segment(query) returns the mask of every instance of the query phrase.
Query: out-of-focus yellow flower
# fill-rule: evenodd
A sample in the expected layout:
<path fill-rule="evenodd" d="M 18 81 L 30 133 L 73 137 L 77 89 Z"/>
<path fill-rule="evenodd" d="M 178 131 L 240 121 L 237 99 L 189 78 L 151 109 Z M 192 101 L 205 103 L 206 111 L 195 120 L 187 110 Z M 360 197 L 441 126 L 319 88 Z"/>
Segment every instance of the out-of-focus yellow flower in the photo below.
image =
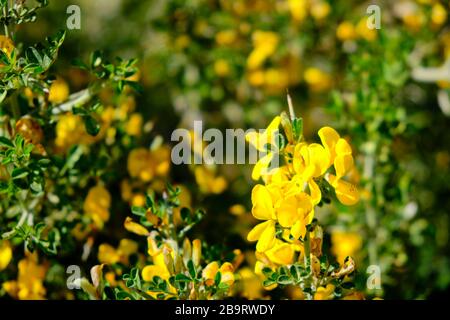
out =
<path fill-rule="evenodd" d="M 6 53 L 9 58 L 14 48 L 14 44 L 10 38 L 6 36 L 2 35 L 0 35 L 0 50 L 1 50 Z"/>
<path fill-rule="evenodd" d="M 331 7 L 330 7 L 329 3 L 328 3 L 324 1 L 314 1 L 312 4 L 310 9 L 311 15 L 314 19 L 318 20 L 322 20 L 328 16 L 331 11 Z"/>
<path fill-rule="evenodd" d="M 342 41 L 353 40 L 357 37 L 357 34 L 354 26 L 351 22 L 345 21 L 341 23 L 340 23 L 338 27 L 337 26 L 336 34 L 337 38 Z"/>
<path fill-rule="evenodd" d="M 262 86 L 264 83 L 265 79 L 265 75 L 264 71 L 260 70 L 252 70 L 254 71 L 250 71 L 247 75 L 247 78 L 250 84 L 256 87 Z"/>
<path fill-rule="evenodd" d="M 229 29 L 231 30 L 223 30 L 217 33 L 215 37 L 216 43 L 219 45 L 225 46 L 229 46 L 235 43 L 237 36 L 236 32 L 237 31 Z"/>
<path fill-rule="evenodd" d="M 256 69 L 260 67 L 265 61 L 268 58 L 274 53 L 277 47 L 279 41 L 279 37 L 276 33 L 268 31 L 256 30 L 252 35 L 252 40 L 254 48 L 250 54 L 247 59 L 247 67 L 250 69 Z"/>
<path fill-rule="evenodd" d="M 376 40 L 377 36 L 377 31 L 376 29 L 372 29 L 367 26 L 367 17 L 361 19 L 358 23 L 356 27 L 356 31 L 359 36 L 360 37 L 370 42 Z"/>
<path fill-rule="evenodd" d="M 221 77 L 225 77 L 229 75 L 230 71 L 230 67 L 227 61 L 223 59 L 219 59 L 215 61 L 214 66 L 214 70 L 217 76 Z"/>
<path fill-rule="evenodd" d="M 202 276 L 207 286 L 212 286 L 214 283 L 216 275 L 219 271 L 221 274 L 221 279 L 220 283 L 224 283 L 230 286 L 234 283 L 235 279 L 234 274 L 234 269 L 231 263 L 227 262 L 223 263 L 219 268 L 219 264 L 215 261 L 210 263 L 204 268 L 202 272 Z"/>
<path fill-rule="evenodd" d="M 103 228 L 104 223 L 109 220 L 110 214 L 109 210 L 111 205 L 111 197 L 107 189 L 100 185 L 91 188 L 88 193 L 85 199 L 83 207 L 85 214 L 91 218 L 96 226 L 100 229 Z"/>
<path fill-rule="evenodd" d="M 32 143 L 34 146 L 33 152 L 42 155 L 46 155 L 46 151 L 41 143 L 44 138 L 44 134 L 42 129 L 38 122 L 30 117 L 26 116 L 19 119 L 16 123 L 15 127 L 16 131 L 16 134 L 20 134 L 25 140 L 28 143 Z"/>
<path fill-rule="evenodd" d="M 447 12 L 447 11 L 443 5 L 439 3 L 437 3 L 433 5 L 431 13 L 431 20 L 433 23 L 434 24 L 440 26 L 444 24 L 447 20 L 448 13 Z"/>
<path fill-rule="evenodd" d="M 179 50 L 182 50 L 186 48 L 190 45 L 191 41 L 190 37 L 188 35 L 184 34 L 184 35 L 179 36 L 175 39 L 174 44 L 175 48 Z"/>
<path fill-rule="evenodd" d="M 146 199 L 145 195 L 141 193 L 139 193 L 132 196 L 131 204 L 132 206 L 143 207 L 145 205 Z"/>
<path fill-rule="evenodd" d="M 4 270 L 8 265 L 12 258 L 12 249 L 10 244 L 9 241 L 1 241 L 0 244 L 0 271 Z"/>
<path fill-rule="evenodd" d="M 143 119 L 141 114 L 137 113 L 133 113 L 128 120 L 125 126 L 125 130 L 128 135 L 135 136 L 140 136 L 142 131 Z"/>
<path fill-rule="evenodd" d="M 402 17 L 403 21 L 403 22 L 408 29 L 413 32 L 418 32 L 422 27 L 425 22 L 425 18 L 424 14 L 420 11 L 415 12 L 407 14 Z"/>
<path fill-rule="evenodd" d="M 342 264 L 347 256 L 353 256 L 357 251 L 361 249 L 362 245 L 362 239 L 359 234 L 354 232 L 350 232 L 334 231 L 331 235 L 331 241 L 332 245 L 331 249 L 332 253 L 336 256 L 338 262 Z"/>
<path fill-rule="evenodd" d="M 229 208 L 229 212 L 234 215 L 236 216 L 240 216 L 246 213 L 247 211 L 245 207 L 243 205 L 239 204 L 235 204 Z"/>
<path fill-rule="evenodd" d="M 197 166 L 195 169 L 195 177 L 196 181 L 200 188 L 200 191 L 205 194 L 213 193 L 214 194 L 220 194 L 226 189 L 228 184 L 225 178 L 221 176 L 215 176 L 213 171 L 204 166 Z"/>
<path fill-rule="evenodd" d="M 270 68 L 265 71 L 264 76 L 264 83 L 265 87 L 268 92 L 278 92 L 286 90 L 287 87 L 288 89 L 289 83 L 289 71 L 287 70 L 282 69 L 278 68 Z"/>
<path fill-rule="evenodd" d="M 327 284 L 326 287 L 319 287 L 314 295 L 314 300 L 331 300 L 333 297 L 335 286 L 331 284 Z"/>
<path fill-rule="evenodd" d="M 302 22 L 307 17 L 308 11 L 308 1 L 306 0 L 288 0 L 289 8 L 290 11 L 293 18 L 296 22 Z"/>
<path fill-rule="evenodd" d="M 8 294 L 14 298 L 22 300 L 45 300 L 46 290 L 43 284 L 47 270 L 46 266 L 38 264 L 38 259 L 37 254 L 28 254 L 25 258 L 19 261 L 18 266 L 18 276 L 17 280 L 7 281 L 3 283 L 3 288 Z"/>
<path fill-rule="evenodd" d="M 141 148 L 135 149 L 130 152 L 128 156 L 128 171 L 131 177 L 138 178 L 144 182 L 148 182 L 152 180 L 155 176 L 160 177 L 164 177 L 168 172 L 170 168 L 170 149 L 166 146 L 162 146 L 154 150 L 149 150 L 145 148 Z"/>
<path fill-rule="evenodd" d="M 53 103 L 57 104 L 66 101 L 69 95 L 69 87 L 65 80 L 59 77 L 52 82 L 52 83 L 49 90 L 49 95 L 48 100 Z"/>
<path fill-rule="evenodd" d="M 78 144 L 91 144 L 93 143 L 102 137 L 102 131 L 96 136 L 94 137 L 88 134 L 85 129 L 82 118 L 78 115 L 75 115 L 71 113 L 67 113 L 60 115 L 56 126 L 56 134 L 55 145 L 62 151 L 66 150 L 73 145 Z"/>
<path fill-rule="evenodd" d="M 321 92 L 326 90 L 330 88 L 332 83 L 332 80 L 330 75 L 319 69 L 317 68 L 311 67 L 307 69 L 306 69 L 304 73 L 304 79 L 313 93 L 314 92 Z"/>
<path fill-rule="evenodd" d="M 136 242 L 132 240 L 128 239 L 122 239 L 119 244 L 119 247 L 116 249 L 108 244 L 102 244 L 99 246 L 98 259 L 100 263 L 109 264 L 114 264 L 120 262 L 126 265 L 128 264 L 128 260 L 129 256 L 137 252 L 138 246 Z"/>
<path fill-rule="evenodd" d="M 247 299 L 252 300 L 257 299 L 261 299 L 263 296 L 263 289 L 262 282 L 259 276 L 254 273 L 250 268 L 246 267 L 239 270 L 239 274 L 240 278 L 239 284 L 242 286 L 241 291 L 242 296 Z"/>

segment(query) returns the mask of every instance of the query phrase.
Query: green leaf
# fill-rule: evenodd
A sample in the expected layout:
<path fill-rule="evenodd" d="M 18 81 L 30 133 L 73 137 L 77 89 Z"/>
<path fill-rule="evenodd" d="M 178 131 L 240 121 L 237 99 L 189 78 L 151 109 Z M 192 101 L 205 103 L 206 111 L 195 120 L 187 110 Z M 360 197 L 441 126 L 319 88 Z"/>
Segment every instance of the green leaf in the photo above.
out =
<path fill-rule="evenodd" d="M 189 260 L 187 264 L 188 270 L 191 277 L 191 278 L 195 279 L 196 277 L 196 272 L 195 267 L 192 260 Z"/>
<path fill-rule="evenodd" d="M 84 122 L 86 130 L 90 135 L 95 136 L 99 133 L 100 129 L 100 126 L 98 122 L 91 116 L 87 116 L 84 118 Z"/>
<path fill-rule="evenodd" d="M 133 214 L 134 214 L 138 216 L 145 217 L 146 212 L 147 210 L 145 208 L 136 206 L 132 206 L 131 210 Z"/>
<path fill-rule="evenodd" d="M 11 176 L 13 180 L 16 179 L 20 179 L 26 177 L 29 173 L 27 168 L 15 168 L 12 173 Z"/>
<path fill-rule="evenodd" d="M 180 282 L 187 282 L 192 281 L 190 280 L 192 279 L 187 276 L 183 274 L 177 274 L 175 277 L 175 281 Z"/>
<path fill-rule="evenodd" d="M 292 123 L 294 138 L 297 142 L 298 141 L 302 138 L 303 134 L 303 119 L 301 118 L 295 118 Z"/>
<path fill-rule="evenodd" d="M 221 273 L 222 272 L 218 271 L 215 276 L 214 281 L 215 285 L 218 286 L 221 282 Z"/>
<path fill-rule="evenodd" d="M 1 136 L 0 139 L 0 145 L 9 147 L 13 148 L 14 146 L 14 144 L 7 138 L 3 136 Z"/>

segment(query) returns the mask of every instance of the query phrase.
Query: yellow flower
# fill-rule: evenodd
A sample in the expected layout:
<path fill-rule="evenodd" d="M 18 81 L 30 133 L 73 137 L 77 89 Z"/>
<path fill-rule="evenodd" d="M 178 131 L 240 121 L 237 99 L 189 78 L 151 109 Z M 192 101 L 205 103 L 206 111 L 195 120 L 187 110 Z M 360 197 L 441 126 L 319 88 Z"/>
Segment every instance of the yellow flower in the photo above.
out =
<path fill-rule="evenodd" d="M 294 255 L 295 251 L 293 245 L 282 241 L 277 239 L 274 246 L 270 249 L 265 252 L 266 256 L 274 263 L 280 265 L 289 265 L 293 263 Z"/>
<path fill-rule="evenodd" d="M 265 176 L 269 174 L 268 168 L 273 158 L 274 154 L 271 150 L 266 150 L 266 145 L 269 144 L 273 147 L 275 138 L 275 136 L 278 132 L 278 128 L 280 124 L 281 120 L 280 116 L 276 116 L 262 134 L 254 131 L 250 132 L 246 135 L 246 140 L 251 144 L 259 151 L 268 152 L 265 156 L 259 159 L 255 165 L 252 172 L 252 180 L 258 180 L 261 176 Z"/>
<path fill-rule="evenodd" d="M 331 10 L 331 8 L 329 4 L 327 2 L 323 1 L 317 1 L 312 4 L 310 11 L 311 11 L 311 15 L 317 20 L 321 20 L 327 17 L 329 14 Z"/>
<path fill-rule="evenodd" d="M 142 115 L 138 113 L 133 113 L 130 117 L 125 126 L 125 131 L 126 131 L 128 135 L 135 136 L 139 136 L 141 135 L 143 120 Z"/>
<path fill-rule="evenodd" d="M 84 202 L 83 209 L 86 215 L 90 217 L 98 228 L 103 228 L 104 223 L 109 220 L 110 215 L 109 211 L 111 204 L 111 197 L 107 189 L 100 185 L 91 188 L 88 193 L 86 197 Z"/>
<path fill-rule="evenodd" d="M 351 22 L 345 21 L 341 23 L 340 23 L 337 29 L 336 34 L 337 38 L 342 41 L 352 40 L 356 38 L 357 34 L 354 26 Z"/>
<path fill-rule="evenodd" d="M 352 151 L 350 146 L 346 140 L 340 137 L 338 133 L 333 129 L 329 127 L 324 127 L 319 130 L 319 136 L 324 146 L 329 158 L 329 164 L 334 164 L 336 175 L 329 174 L 327 178 L 330 183 L 335 189 L 336 195 L 340 202 L 346 205 L 351 205 L 356 204 L 359 200 L 359 193 L 355 185 L 340 179 L 344 176 L 353 168 L 354 162 L 352 155 Z"/>
<path fill-rule="evenodd" d="M 342 264 L 347 256 L 353 256 L 357 251 L 361 249 L 362 245 L 362 238 L 359 234 L 354 232 L 350 232 L 334 231 L 331 235 L 331 241 L 332 245 L 331 249 L 332 253 L 336 256 L 338 262 Z"/>
<path fill-rule="evenodd" d="M 433 5 L 431 13 L 431 19 L 434 24 L 439 25 L 439 26 L 444 24 L 446 22 L 448 13 L 443 5 L 439 3 L 437 3 Z"/>
<path fill-rule="evenodd" d="M 306 69 L 304 73 L 304 78 L 310 89 L 314 92 L 322 92 L 330 88 L 332 83 L 332 80 L 330 75 L 319 69 L 317 68 L 311 67 L 307 69 Z"/>
<path fill-rule="evenodd" d="M 255 218 L 259 220 L 268 220 L 255 226 L 249 233 L 247 237 L 247 241 L 257 241 L 256 249 L 260 252 L 268 251 L 275 243 L 275 228 L 277 216 L 276 217 L 275 206 L 280 197 L 279 190 L 276 189 L 276 186 L 270 186 L 256 185 L 252 191 L 252 213 Z"/>
<path fill-rule="evenodd" d="M 79 115 L 75 115 L 71 113 L 67 113 L 60 116 L 56 125 L 56 134 L 55 145 L 60 149 L 64 151 L 73 145 L 78 144 L 90 144 L 94 142 L 101 137 L 100 133 L 95 137 L 89 135 L 86 131 L 82 119 Z"/>
<path fill-rule="evenodd" d="M 69 87 L 67 83 L 61 78 L 56 78 L 52 83 L 49 90 L 49 96 L 48 98 L 50 102 L 58 104 L 63 102 L 66 101 L 69 95 Z"/>
<path fill-rule="evenodd" d="M 136 242 L 132 240 L 128 239 L 122 239 L 119 244 L 119 247 L 116 249 L 108 244 L 102 244 L 99 246 L 98 259 L 100 263 L 109 264 L 114 264 L 120 262 L 126 265 L 128 264 L 128 260 L 129 256 L 137 252 L 138 246 Z"/>
<path fill-rule="evenodd" d="M 306 0 L 289 0 L 288 2 L 290 11 L 293 18 L 296 22 L 301 22 L 306 18 L 308 11 L 307 12 L 308 5 L 308 1 Z"/>
<path fill-rule="evenodd" d="M 214 284 L 217 273 L 220 272 L 221 274 L 221 279 L 220 283 L 224 283 L 230 286 L 233 285 L 235 279 L 234 276 L 234 268 L 231 263 L 227 262 L 223 263 L 219 269 L 219 264 L 215 261 L 210 263 L 204 268 L 202 272 L 202 276 L 207 286 L 211 286 Z"/>
<path fill-rule="evenodd" d="M 12 297 L 22 300 L 41 300 L 45 299 L 46 290 L 43 284 L 47 270 L 46 266 L 40 265 L 38 263 L 38 258 L 36 254 L 27 254 L 25 258 L 19 261 L 18 266 L 18 276 L 17 281 L 8 281 L 3 283 L 4 290 Z"/>
<path fill-rule="evenodd" d="M 356 27 L 356 31 L 359 36 L 360 37 L 370 42 L 376 40 L 377 36 L 377 31 L 375 28 L 373 29 L 368 28 L 367 23 L 367 17 L 361 19 L 358 23 Z"/>
<path fill-rule="evenodd" d="M 230 71 L 230 67 L 228 63 L 225 59 L 219 59 L 215 61 L 214 66 L 214 70 L 217 76 L 221 77 L 225 77 L 229 75 Z"/>
<path fill-rule="evenodd" d="M 196 181 L 200 188 L 200 191 L 205 194 L 213 193 L 214 194 L 219 194 L 223 192 L 227 187 L 227 182 L 225 178 L 221 176 L 215 176 L 213 171 L 204 166 L 196 166 L 195 171 L 195 177 Z"/>
<path fill-rule="evenodd" d="M 223 31 L 219 31 L 215 36 L 216 43 L 223 46 L 229 46 L 233 44 L 236 41 L 237 35 L 235 30 L 221 30 Z"/>
<path fill-rule="evenodd" d="M 243 297 L 250 300 L 259 299 L 263 298 L 263 291 L 262 282 L 259 276 L 253 272 L 250 268 L 246 267 L 239 270 L 239 274 L 240 278 L 239 284 L 242 286 L 241 293 Z"/>
<path fill-rule="evenodd" d="M 256 69 L 260 67 L 275 51 L 277 47 L 279 39 L 278 35 L 276 33 L 268 31 L 256 30 L 252 35 L 252 40 L 254 48 L 250 54 L 247 59 L 247 67 L 250 69 Z"/>
<path fill-rule="evenodd" d="M 12 249 L 10 243 L 7 241 L 1 241 L 0 244 L 0 271 L 4 270 L 8 265 L 12 258 Z"/>
<path fill-rule="evenodd" d="M 333 295 L 335 287 L 335 286 L 331 284 L 327 284 L 326 287 L 320 286 L 322 287 L 319 287 L 314 295 L 314 300 L 329 300 L 333 299 Z"/>
<path fill-rule="evenodd" d="M 135 149 L 130 152 L 128 156 L 128 161 L 127 165 L 130 176 L 134 178 L 138 178 L 142 181 L 147 182 L 151 181 L 155 176 L 161 177 L 165 176 L 168 172 L 170 168 L 170 150 L 166 146 L 162 146 L 154 150 L 149 150 L 145 148 L 141 148 Z"/>

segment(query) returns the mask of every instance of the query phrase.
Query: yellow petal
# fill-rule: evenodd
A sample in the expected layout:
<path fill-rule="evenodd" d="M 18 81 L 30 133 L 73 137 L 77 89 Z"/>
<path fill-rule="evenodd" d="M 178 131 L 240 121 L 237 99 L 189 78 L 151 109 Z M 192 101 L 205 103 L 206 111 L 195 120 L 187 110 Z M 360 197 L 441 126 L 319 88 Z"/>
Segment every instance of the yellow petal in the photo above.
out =
<path fill-rule="evenodd" d="M 282 244 L 278 244 L 273 247 L 273 248 L 266 252 L 267 257 L 273 262 L 277 264 L 283 265 L 287 265 L 292 264 L 294 255 L 294 251 L 291 245 L 283 242 L 280 243 Z"/>
<path fill-rule="evenodd" d="M 251 242 L 256 241 L 258 241 L 264 231 L 272 222 L 273 221 L 269 220 L 268 221 L 261 223 L 260 223 L 253 228 L 248 234 L 247 236 L 247 240 Z"/>
<path fill-rule="evenodd" d="M 251 195 L 253 205 L 252 209 L 252 213 L 255 218 L 261 220 L 271 220 L 274 214 L 274 210 L 271 195 L 266 186 L 260 185 L 256 185 L 252 191 L 252 197 Z"/>
<path fill-rule="evenodd" d="M 134 223 L 130 217 L 127 217 L 124 223 L 124 225 L 125 229 L 129 231 L 139 235 L 146 236 L 149 234 L 149 231 L 143 226 L 135 222 Z"/>
<path fill-rule="evenodd" d="M 0 271 L 4 270 L 8 265 L 10 262 L 12 258 L 12 249 L 8 241 L 2 241 L 0 244 Z"/>
<path fill-rule="evenodd" d="M 303 219 L 295 222 L 291 229 L 291 234 L 295 239 L 299 239 L 300 237 L 304 237 L 304 236 L 306 232 L 306 226 Z"/>
<path fill-rule="evenodd" d="M 346 140 L 342 138 L 340 138 L 336 144 L 336 149 L 335 147 L 336 155 L 350 155 L 352 154 L 352 150 L 350 146 Z"/>
<path fill-rule="evenodd" d="M 340 138 L 339 134 L 333 128 L 329 127 L 324 127 L 319 130 L 318 134 L 321 140 L 321 141 L 329 155 L 329 165 L 331 165 L 334 161 L 335 155 L 336 155 L 335 151 L 335 147 L 337 143 Z"/>
<path fill-rule="evenodd" d="M 312 179 L 308 181 L 308 183 L 311 199 L 313 205 L 317 205 L 321 200 L 321 191 L 319 187 L 316 182 Z"/>
<path fill-rule="evenodd" d="M 278 221 L 282 227 L 291 227 L 300 217 L 298 214 L 298 209 L 297 211 L 298 205 L 297 199 L 294 195 L 290 197 L 285 199 L 281 204 L 277 211 L 277 215 Z"/>
<path fill-rule="evenodd" d="M 271 220 L 267 225 L 266 227 L 261 234 L 256 246 L 256 250 L 260 252 L 263 252 L 269 249 L 274 245 L 275 241 L 275 222 Z"/>
<path fill-rule="evenodd" d="M 359 193 L 355 185 L 352 184 L 348 182 L 338 179 L 334 175 L 330 175 L 329 180 L 331 184 L 335 189 L 336 195 L 338 199 L 342 204 L 347 205 L 352 205 L 356 204 L 359 200 Z"/>
<path fill-rule="evenodd" d="M 309 155 L 310 159 L 310 165 L 314 165 L 314 171 L 313 175 L 314 177 L 318 177 L 324 174 L 329 167 L 330 163 L 330 156 L 327 152 L 325 148 L 319 144 L 313 143 L 308 146 Z"/>
<path fill-rule="evenodd" d="M 345 154 L 343 155 L 337 155 L 334 162 L 334 166 L 336 171 L 336 175 L 338 179 L 339 179 L 344 176 L 350 171 L 353 166 L 353 158 L 351 154 Z"/>
<path fill-rule="evenodd" d="M 152 281 L 155 276 L 158 276 L 162 278 L 167 280 L 170 276 L 169 271 L 168 273 L 167 269 L 157 265 L 149 265 L 145 267 L 144 267 L 142 271 L 142 277 L 144 281 L 148 281 L 148 282 Z"/>
<path fill-rule="evenodd" d="M 268 174 L 268 168 L 273 158 L 274 154 L 270 152 L 258 160 L 254 167 L 252 171 L 252 179 L 256 181 L 257 180 L 262 176 Z"/>

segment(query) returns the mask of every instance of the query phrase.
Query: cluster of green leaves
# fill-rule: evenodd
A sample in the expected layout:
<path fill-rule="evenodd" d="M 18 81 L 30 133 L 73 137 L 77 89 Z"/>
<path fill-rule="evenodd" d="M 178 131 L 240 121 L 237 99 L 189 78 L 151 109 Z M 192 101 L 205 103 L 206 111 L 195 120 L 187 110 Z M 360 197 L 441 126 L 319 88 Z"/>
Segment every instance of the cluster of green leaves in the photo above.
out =
<path fill-rule="evenodd" d="M 3 136 L 0 139 L 0 156 L 1 164 L 5 166 L 11 171 L 11 179 L 7 181 L 0 181 L 0 193 L 5 193 L 11 197 L 16 194 L 19 190 L 28 190 L 36 196 L 42 193 L 45 186 L 45 178 L 44 176 L 46 168 L 52 163 L 48 158 L 31 156 L 34 145 L 26 142 L 24 138 L 19 134 L 17 134 L 13 141 Z"/>
<path fill-rule="evenodd" d="M 9 0 L 0 0 L 0 5 L 2 9 L 2 16 L 0 19 L 0 23 L 8 28 L 11 25 L 15 26 L 26 23 L 35 21 L 37 17 L 37 11 L 47 6 L 49 2 L 48 0 L 36 0 L 36 6 L 30 8 L 26 6 L 26 1 L 14 1 L 12 6 L 9 5 L 11 1 Z"/>

